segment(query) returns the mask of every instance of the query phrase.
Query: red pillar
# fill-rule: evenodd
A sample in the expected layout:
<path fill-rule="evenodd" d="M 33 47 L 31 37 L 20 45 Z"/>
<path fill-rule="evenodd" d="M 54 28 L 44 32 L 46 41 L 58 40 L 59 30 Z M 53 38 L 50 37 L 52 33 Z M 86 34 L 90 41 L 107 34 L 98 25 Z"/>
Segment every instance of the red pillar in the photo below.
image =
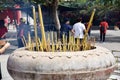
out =
<path fill-rule="evenodd" d="M 18 26 L 20 24 L 20 20 L 22 13 L 21 15 L 21 10 L 17 10 L 16 13 L 16 18 Z M 15 7 L 17 9 L 21 8 L 19 7 L 21 6 L 16 4 Z"/>

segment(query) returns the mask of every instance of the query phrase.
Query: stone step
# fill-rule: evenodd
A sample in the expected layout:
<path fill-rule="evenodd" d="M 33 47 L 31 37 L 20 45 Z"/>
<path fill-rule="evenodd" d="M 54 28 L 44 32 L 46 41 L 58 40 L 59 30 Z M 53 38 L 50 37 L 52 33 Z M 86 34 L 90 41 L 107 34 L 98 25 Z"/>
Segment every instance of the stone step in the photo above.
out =
<path fill-rule="evenodd" d="M 116 58 L 117 66 L 116 70 L 113 72 L 109 78 L 109 79 L 106 80 L 120 80 L 120 53 L 119 55 L 120 52 L 117 53 L 119 54 L 114 54 L 115 58 Z"/>
<path fill-rule="evenodd" d="M 114 73 L 116 73 L 120 74 L 120 70 L 115 70 Z"/>
<path fill-rule="evenodd" d="M 108 80 L 120 80 L 120 76 L 116 75 L 111 75 Z"/>
<path fill-rule="evenodd" d="M 106 80 L 120 80 L 120 61 L 117 62 L 117 67 L 115 71 L 113 72 L 109 78 L 109 79 Z"/>
<path fill-rule="evenodd" d="M 120 76 L 120 73 L 114 72 L 110 75 L 113 75 Z"/>

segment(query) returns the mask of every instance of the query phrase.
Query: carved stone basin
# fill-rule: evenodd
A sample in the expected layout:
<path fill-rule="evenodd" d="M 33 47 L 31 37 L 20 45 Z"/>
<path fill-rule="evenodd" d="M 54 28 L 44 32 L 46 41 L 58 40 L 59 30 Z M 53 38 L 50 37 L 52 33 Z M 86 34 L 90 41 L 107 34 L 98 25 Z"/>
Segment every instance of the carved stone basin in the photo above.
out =
<path fill-rule="evenodd" d="M 9 73 L 13 78 L 15 80 L 107 80 L 107 79 L 114 70 L 116 65 L 114 56 L 112 54 L 108 49 L 98 46 L 95 47 L 97 48 L 90 50 L 83 51 L 69 52 L 45 52 L 29 51 L 24 49 L 26 48 L 20 48 L 14 51 L 9 57 L 7 64 L 7 68 Z"/>

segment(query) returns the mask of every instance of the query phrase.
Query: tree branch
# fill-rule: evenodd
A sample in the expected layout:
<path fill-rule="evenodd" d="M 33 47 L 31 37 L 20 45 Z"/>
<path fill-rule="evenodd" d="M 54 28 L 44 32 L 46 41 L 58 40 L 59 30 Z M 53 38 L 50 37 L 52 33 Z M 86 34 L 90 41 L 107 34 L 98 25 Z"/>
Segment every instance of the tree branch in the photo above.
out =
<path fill-rule="evenodd" d="M 52 0 L 53 8 L 54 6 L 57 10 L 58 6 L 59 0 Z"/>
<path fill-rule="evenodd" d="M 52 3 L 50 0 L 46 0 L 47 5 L 48 4 L 52 4 Z"/>

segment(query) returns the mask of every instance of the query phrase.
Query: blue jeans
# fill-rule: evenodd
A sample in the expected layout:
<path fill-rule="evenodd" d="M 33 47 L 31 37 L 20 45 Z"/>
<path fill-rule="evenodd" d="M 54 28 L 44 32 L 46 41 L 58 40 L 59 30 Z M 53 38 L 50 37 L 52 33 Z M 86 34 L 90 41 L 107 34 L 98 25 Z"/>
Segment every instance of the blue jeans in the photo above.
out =
<path fill-rule="evenodd" d="M 22 38 L 17 38 L 18 46 L 18 48 L 23 47 L 24 47 L 23 40 L 22 42 Z"/>

